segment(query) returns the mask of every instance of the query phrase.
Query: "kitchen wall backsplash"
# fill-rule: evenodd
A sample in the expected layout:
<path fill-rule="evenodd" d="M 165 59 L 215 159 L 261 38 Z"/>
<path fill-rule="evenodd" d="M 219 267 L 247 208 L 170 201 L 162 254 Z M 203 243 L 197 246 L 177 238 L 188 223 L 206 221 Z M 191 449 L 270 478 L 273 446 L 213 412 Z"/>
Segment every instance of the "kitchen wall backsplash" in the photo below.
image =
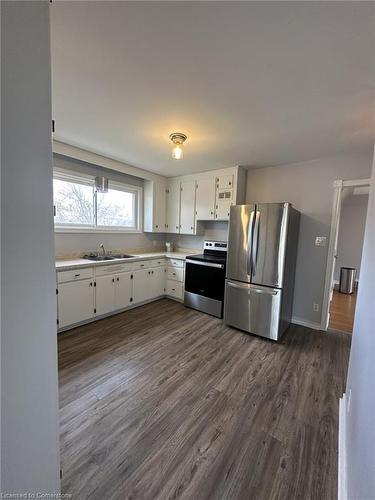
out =
<path fill-rule="evenodd" d="M 87 253 L 98 251 L 99 244 L 103 243 L 106 251 L 117 252 L 130 252 L 137 253 L 151 251 L 149 252 L 165 250 L 165 238 L 163 234 L 140 233 L 131 234 L 97 233 L 55 233 L 55 255 L 57 259 L 77 258 Z"/>
<path fill-rule="evenodd" d="M 196 236 L 192 235 L 169 234 L 165 235 L 165 241 L 173 242 L 176 251 L 179 248 L 187 249 L 202 250 L 204 240 L 208 240 L 227 241 L 228 235 L 228 222 L 205 221 L 201 223 L 201 234 Z"/>
<path fill-rule="evenodd" d="M 107 233 L 55 233 L 55 254 L 57 259 L 77 258 L 87 253 L 98 251 L 101 242 L 107 251 L 116 252 L 131 252 L 135 253 L 159 251 L 165 250 L 165 241 L 173 242 L 175 250 L 182 249 L 202 250 L 204 239 L 209 239 L 227 241 L 228 226 L 228 222 L 212 222 L 201 223 L 201 234 L 196 236 L 190 235 L 168 234 L 146 233 L 125 234 Z"/>

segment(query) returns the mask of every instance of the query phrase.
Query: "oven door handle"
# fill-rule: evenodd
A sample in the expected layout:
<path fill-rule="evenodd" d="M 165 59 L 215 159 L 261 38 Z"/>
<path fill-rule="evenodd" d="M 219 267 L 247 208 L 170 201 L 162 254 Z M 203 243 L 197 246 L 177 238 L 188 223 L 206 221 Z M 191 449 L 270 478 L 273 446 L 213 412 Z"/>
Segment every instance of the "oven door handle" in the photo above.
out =
<path fill-rule="evenodd" d="M 186 259 L 186 263 L 208 267 L 216 268 L 220 269 L 224 269 L 224 265 L 222 264 L 213 263 L 200 261 Z"/>

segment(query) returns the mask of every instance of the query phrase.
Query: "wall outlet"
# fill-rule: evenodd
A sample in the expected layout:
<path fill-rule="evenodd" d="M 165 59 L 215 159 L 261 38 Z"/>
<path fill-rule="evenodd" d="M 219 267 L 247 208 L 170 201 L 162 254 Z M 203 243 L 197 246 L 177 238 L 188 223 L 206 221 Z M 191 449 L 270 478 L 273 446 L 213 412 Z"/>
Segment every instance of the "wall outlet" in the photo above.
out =
<path fill-rule="evenodd" d="M 315 246 L 320 246 L 324 247 L 326 246 L 327 238 L 328 237 L 322 236 L 317 236 L 315 239 Z"/>
<path fill-rule="evenodd" d="M 315 312 L 319 312 L 319 304 L 317 303 L 313 303 L 313 311 Z"/>

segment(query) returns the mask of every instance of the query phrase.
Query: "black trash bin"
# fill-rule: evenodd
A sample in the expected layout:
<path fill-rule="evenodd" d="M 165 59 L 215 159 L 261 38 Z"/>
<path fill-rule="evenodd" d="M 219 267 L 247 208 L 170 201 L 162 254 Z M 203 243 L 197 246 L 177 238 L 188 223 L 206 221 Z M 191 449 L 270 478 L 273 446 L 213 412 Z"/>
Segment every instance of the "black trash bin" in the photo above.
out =
<path fill-rule="evenodd" d="M 356 268 L 346 267 L 341 267 L 340 273 L 340 277 L 339 292 L 341 293 L 348 294 L 352 294 L 354 290 L 354 285 L 356 273 Z"/>

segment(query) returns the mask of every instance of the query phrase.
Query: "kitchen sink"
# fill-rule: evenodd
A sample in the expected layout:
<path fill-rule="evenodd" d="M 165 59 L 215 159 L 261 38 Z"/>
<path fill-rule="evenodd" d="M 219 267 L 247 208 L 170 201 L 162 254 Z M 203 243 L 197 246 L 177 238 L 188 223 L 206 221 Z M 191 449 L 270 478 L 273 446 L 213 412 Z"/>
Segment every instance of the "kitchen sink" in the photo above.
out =
<path fill-rule="evenodd" d="M 119 259 L 123 259 L 135 257 L 132 255 L 126 254 L 100 255 L 90 254 L 88 255 L 83 256 L 84 259 L 95 261 L 106 261 Z"/>
<path fill-rule="evenodd" d="M 112 258 L 113 257 L 116 259 L 123 259 L 136 257 L 134 255 L 124 254 L 112 254 Z"/>
<path fill-rule="evenodd" d="M 85 259 L 95 261 L 100 261 L 115 260 L 115 258 L 114 256 L 104 255 L 97 255 L 91 254 L 93 255 L 86 255 L 82 257 Z"/>

